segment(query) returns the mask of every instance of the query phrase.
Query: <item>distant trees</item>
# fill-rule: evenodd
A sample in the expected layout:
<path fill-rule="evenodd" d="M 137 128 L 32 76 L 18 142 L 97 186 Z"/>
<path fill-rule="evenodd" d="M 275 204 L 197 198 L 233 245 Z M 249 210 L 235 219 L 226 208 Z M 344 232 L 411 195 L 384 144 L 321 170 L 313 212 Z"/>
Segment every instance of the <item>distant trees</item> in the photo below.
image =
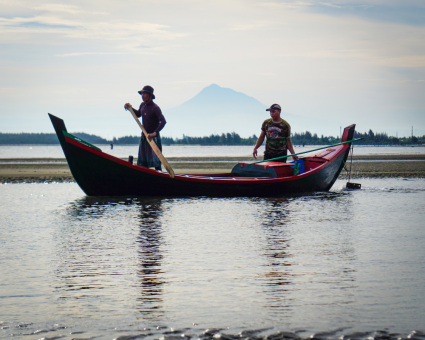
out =
<path fill-rule="evenodd" d="M 58 144 L 58 139 L 56 134 L 48 133 L 0 133 L 0 144 L 11 144 L 9 145 L 18 144 Z"/>
<path fill-rule="evenodd" d="M 111 143 L 116 144 L 138 144 L 140 139 L 140 136 L 126 136 L 118 138 L 118 139 L 114 137 Z"/>
<path fill-rule="evenodd" d="M 215 134 L 211 134 L 210 136 L 202 137 L 192 137 L 183 135 L 183 137 L 174 139 L 172 138 L 164 137 L 162 138 L 163 144 L 169 144 L 167 145 L 177 144 L 200 145 L 250 145 L 255 143 L 258 137 L 254 135 L 250 137 L 246 138 L 242 138 L 238 133 L 233 132 L 231 133 L 222 133 L 221 135 Z"/>
<path fill-rule="evenodd" d="M 162 145 L 254 145 L 258 138 L 255 134 L 250 137 L 244 138 L 234 132 L 229 133 L 211 134 L 210 136 L 198 137 L 183 136 L 182 138 L 174 138 L 162 136 Z M 359 132 L 355 132 L 354 138 L 364 138 L 356 143 L 366 145 L 400 145 L 425 144 L 425 135 L 421 137 L 412 136 L 399 138 L 387 135 L 386 133 L 377 133 L 370 130 L 364 133 Z M 0 133 L 0 145 L 39 144 L 58 144 L 59 142 L 55 133 Z M 294 145 L 329 145 L 338 143 L 341 139 L 338 137 L 327 136 L 321 135 L 319 138 L 318 134 L 307 131 L 305 132 L 294 132 L 291 138 Z M 92 144 L 115 144 L 113 145 L 135 144 L 139 143 L 140 136 L 125 136 L 108 140 L 98 136 L 81 132 L 72 134 Z"/>
<path fill-rule="evenodd" d="M 309 131 L 305 131 L 307 132 L 298 133 L 294 133 L 292 137 L 291 138 L 293 144 L 298 145 L 326 145 L 338 143 L 341 139 L 334 137 L 326 137 L 322 135 L 318 138 L 317 134 L 312 135 Z"/>
<path fill-rule="evenodd" d="M 355 132 L 354 138 L 365 138 L 362 140 L 355 143 L 366 145 L 404 145 L 421 144 L 425 144 L 425 135 L 421 137 L 412 136 L 399 138 L 387 135 L 387 133 L 374 133 L 371 129 L 366 133 Z"/>
<path fill-rule="evenodd" d="M 10 145 L 29 144 L 58 144 L 59 142 L 56 134 L 52 133 L 0 133 L 0 145 L 4 145 L 6 144 Z M 76 136 L 92 144 L 106 144 L 111 143 L 103 138 L 98 136 L 85 133 L 72 133 Z"/>

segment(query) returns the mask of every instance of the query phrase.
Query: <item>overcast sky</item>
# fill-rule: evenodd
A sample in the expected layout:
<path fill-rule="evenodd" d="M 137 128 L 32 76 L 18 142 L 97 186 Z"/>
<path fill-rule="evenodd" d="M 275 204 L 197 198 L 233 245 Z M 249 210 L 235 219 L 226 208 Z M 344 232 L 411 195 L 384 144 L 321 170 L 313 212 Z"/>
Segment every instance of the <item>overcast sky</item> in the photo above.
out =
<path fill-rule="evenodd" d="M 167 108 L 178 106 L 212 83 L 244 93 L 266 104 L 280 103 L 285 112 L 306 117 L 321 117 L 347 124 L 356 123 L 358 132 L 372 130 L 400 136 L 411 135 L 412 125 L 415 135 L 425 135 L 425 0 L 342 0 L 338 1 L 240 0 L 207 1 L 183 0 L 101 0 L 74 0 L 60 1 L 28 0 L 0 0 L 0 132 L 53 132 L 47 111 L 64 119 L 70 131 L 81 131 L 97 134 L 107 138 L 138 134 L 139 129 L 130 115 L 122 108 L 126 101 L 138 106 L 141 101 L 137 91 L 147 84 L 154 86 L 158 103 L 166 116 Z M 253 125 L 260 126 L 265 115 L 260 111 L 258 121 L 252 121 Z M 202 133 L 202 118 L 196 123 Z M 293 131 L 303 132 L 302 127 L 293 127 Z M 320 134 L 324 131 L 311 131 Z"/>

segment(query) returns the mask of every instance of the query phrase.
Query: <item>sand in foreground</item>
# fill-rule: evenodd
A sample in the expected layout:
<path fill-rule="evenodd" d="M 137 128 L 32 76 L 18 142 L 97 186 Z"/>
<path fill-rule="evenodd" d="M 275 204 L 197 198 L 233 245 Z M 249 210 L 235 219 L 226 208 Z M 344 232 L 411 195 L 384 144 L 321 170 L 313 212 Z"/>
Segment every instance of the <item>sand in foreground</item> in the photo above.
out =
<path fill-rule="evenodd" d="M 353 157 L 352 163 L 348 160 L 346 166 L 349 170 L 350 164 L 352 164 L 351 178 L 372 177 L 410 177 L 425 178 L 425 155 L 375 155 L 373 156 L 361 156 Z M 34 160 L 22 159 L 4 159 L 0 161 L 0 183 L 17 182 L 40 182 L 63 181 L 73 181 L 73 179 L 68 166 L 64 159 L 57 160 L 41 159 Z M 234 165 L 238 162 L 253 162 L 252 158 L 242 158 L 235 160 L 235 157 L 207 157 L 203 158 L 169 158 L 168 160 L 176 174 L 202 174 L 225 173 L 230 172 Z M 347 178 L 348 173 L 344 170 L 340 173 L 340 178 Z"/>

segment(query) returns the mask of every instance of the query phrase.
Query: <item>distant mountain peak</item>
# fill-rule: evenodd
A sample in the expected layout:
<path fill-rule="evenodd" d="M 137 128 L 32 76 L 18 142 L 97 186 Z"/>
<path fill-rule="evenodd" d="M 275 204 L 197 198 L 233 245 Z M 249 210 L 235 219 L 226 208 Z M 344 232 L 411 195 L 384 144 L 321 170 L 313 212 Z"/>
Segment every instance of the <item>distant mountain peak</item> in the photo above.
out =
<path fill-rule="evenodd" d="M 216 84 L 212 84 L 208 86 L 201 90 L 199 94 L 204 93 L 215 94 L 213 93 L 217 94 L 224 93 L 222 94 L 228 93 L 237 94 L 249 97 L 241 92 L 238 92 L 230 88 L 226 88 Z"/>
<path fill-rule="evenodd" d="M 225 132 L 233 131 L 243 136 L 251 136 L 260 132 L 262 122 L 271 116 L 266 110 L 269 105 L 265 105 L 253 97 L 237 91 L 213 83 L 205 87 L 196 95 L 179 106 L 167 110 L 165 113 L 167 124 L 165 128 L 165 133 L 175 137 L 184 134 L 188 136 L 200 136 L 212 134 L 219 134 Z M 322 122 L 318 120 L 308 119 L 308 120 L 285 113 L 282 117 L 291 124 L 292 131 L 296 131 L 300 129 L 307 129 L 311 126 L 319 126 Z"/>
<path fill-rule="evenodd" d="M 211 84 L 203 89 L 207 89 L 212 88 L 210 89 L 219 88 L 224 88 L 218 85 L 213 83 L 214 84 Z"/>
<path fill-rule="evenodd" d="M 258 132 L 261 123 L 264 117 L 268 116 L 265 110 L 266 106 L 254 98 L 243 93 L 214 84 L 210 84 L 204 88 L 196 95 L 179 106 L 171 109 L 167 110 L 166 115 L 167 123 L 166 128 L 167 133 L 174 136 L 183 134 L 193 136 L 197 136 L 214 133 L 215 134 L 225 131 L 233 131 L 243 135 L 251 135 Z"/>
<path fill-rule="evenodd" d="M 232 89 L 223 87 L 216 84 L 212 84 L 202 89 L 197 95 L 196 95 L 187 101 L 182 104 L 181 107 L 196 106 L 200 105 L 217 106 L 227 105 L 228 106 L 253 106 L 258 108 L 266 106 L 260 102 L 256 99 L 241 92 L 238 92 Z"/>

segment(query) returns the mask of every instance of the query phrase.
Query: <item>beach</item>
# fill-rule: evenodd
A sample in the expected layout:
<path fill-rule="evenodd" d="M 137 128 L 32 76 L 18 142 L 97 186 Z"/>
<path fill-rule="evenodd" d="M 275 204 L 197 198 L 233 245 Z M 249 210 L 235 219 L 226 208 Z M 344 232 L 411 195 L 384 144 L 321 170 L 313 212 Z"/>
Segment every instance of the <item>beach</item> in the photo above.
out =
<path fill-rule="evenodd" d="M 358 155 L 348 159 L 346 165 L 347 170 L 351 169 L 351 178 L 378 177 L 394 177 L 425 178 L 425 155 L 421 154 L 414 155 Z M 69 168 L 64 158 L 34 158 L 32 159 L 12 158 L 0 160 L 0 183 L 39 182 L 60 182 L 73 181 Z M 167 159 L 176 174 L 204 174 L 223 173 L 230 172 L 234 165 L 240 162 L 252 162 L 255 160 L 250 157 L 169 157 Z M 340 179 L 348 178 L 348 171 L 343 170 L 340 175 Z"/>

